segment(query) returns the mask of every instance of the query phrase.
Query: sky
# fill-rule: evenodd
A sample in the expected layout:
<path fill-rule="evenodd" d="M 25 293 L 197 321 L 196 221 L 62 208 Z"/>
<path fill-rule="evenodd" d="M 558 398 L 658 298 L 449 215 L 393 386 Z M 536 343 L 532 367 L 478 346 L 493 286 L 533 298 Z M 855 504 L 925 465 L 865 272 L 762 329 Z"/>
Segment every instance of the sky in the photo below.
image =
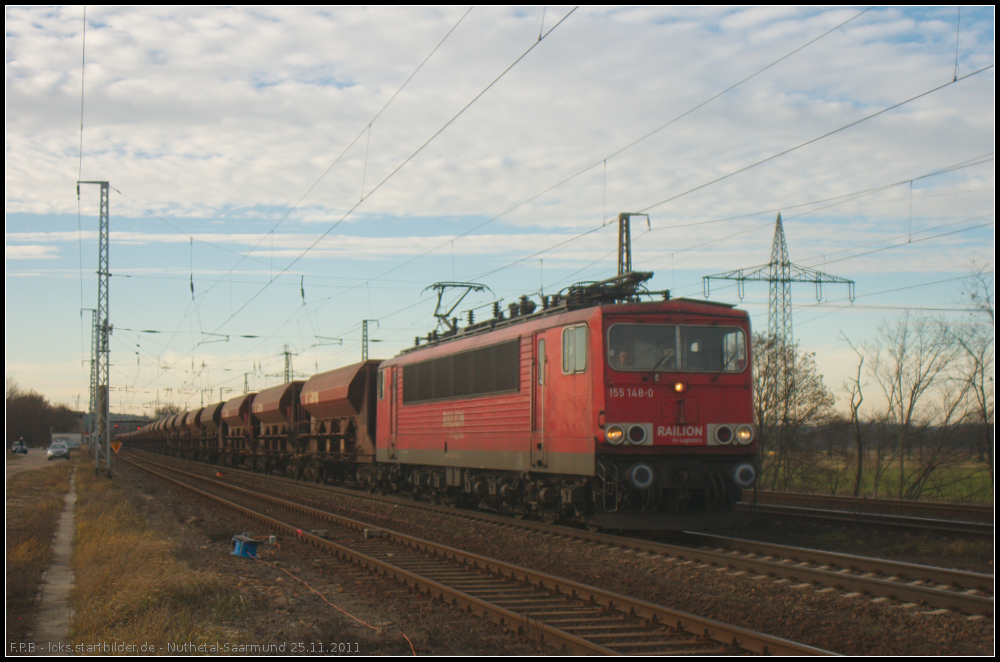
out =
<path fill-rule="evenodd" d="M 5 7 L 5 377 L 58 403 L 87 410 L 92 312 L 97 302 L 99 187 L 77 180 L 110 182 L 111 411 L 142 416 L 167 403 L 193 408 L 282 383 L 287 358 L 297 380 L 361 360 L 362 320 L 368 320 L 371 358 L 390 358 L 435 327 L 435 281 L 476 282 L 490 289 L 468 295 L 456 311 L 488 316 L 490 305 L 616 275 L 618 212 L 647 213 L 633 222 L 633 268 L 656 272 L 648 287 L 681 297 L 704 298 L 704 276 L 767 264 L 780 211 L 792 262 L 856 282 L 853 303 L 845 286 L 793 285 L 794 334 L 843 406 L 842 384 L 857 366 L 851 345 L 877 338 L 879 326 L 906 313 L 956 319 L 968 314 L 962 281 L 974 263 L 992 269 L 995 246 L 994 9 L 988 8 L 886 8 L 482 7 L 332 8 L 90 7 L 18 7 Z M 767 330 L 768 284 L 747 282 L 742 300 L 732 282 L 711 281 L 710 297 L 748 310 L 756 330 Z"/>

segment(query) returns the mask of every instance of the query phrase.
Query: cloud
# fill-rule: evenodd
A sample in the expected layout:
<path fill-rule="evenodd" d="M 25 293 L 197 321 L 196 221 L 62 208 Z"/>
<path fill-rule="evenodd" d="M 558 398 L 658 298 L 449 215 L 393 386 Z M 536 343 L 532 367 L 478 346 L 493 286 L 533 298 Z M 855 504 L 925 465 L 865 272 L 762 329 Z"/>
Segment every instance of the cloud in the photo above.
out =
<path fill-rule="evenodd" d="M 9 260 L 47 260 L 59 258 L 58 248 L 54 246 L 32 245 L 13 245 L 7 244 L 5 247 L 5 257 Z"/>

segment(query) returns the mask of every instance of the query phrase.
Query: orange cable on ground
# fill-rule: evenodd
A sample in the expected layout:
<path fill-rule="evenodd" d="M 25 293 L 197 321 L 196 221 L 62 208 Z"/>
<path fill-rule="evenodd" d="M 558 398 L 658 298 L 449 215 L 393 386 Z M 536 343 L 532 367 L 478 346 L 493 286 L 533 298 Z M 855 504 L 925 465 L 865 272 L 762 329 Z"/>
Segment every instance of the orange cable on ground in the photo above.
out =
<path fill-rule="evenodd" d="M 268 562 L 256 556 L 249 556 L 259 562 L 281 571 L 299 582 L 308 589 L 314 593 L 330 606 L 368 628 L 380 633 L 381 629 L 364 622 L 356 617 L 333 604 L 321 593 L 309 585 L 306 581 L 283 568 Z M 398 623 L 395 623 L 399 629 L 402 635 L 409 645 L 414 656 L 417 656 L 412 642 L 402 629 Z"/>
<path fill-rule="evenodd" d="M 325 602 L 332 607 L 361 624 L 377 632 L 381 632 L 380 628 L 368 624 L 330 602 L 326 599 L 324 595 L 312 587 L 304 580 L 296 576 L 287 570 L 264 560 L 256 556 L 249 556 L 259 562 L 281 571 L 298 581 L 321 598 Z"/>

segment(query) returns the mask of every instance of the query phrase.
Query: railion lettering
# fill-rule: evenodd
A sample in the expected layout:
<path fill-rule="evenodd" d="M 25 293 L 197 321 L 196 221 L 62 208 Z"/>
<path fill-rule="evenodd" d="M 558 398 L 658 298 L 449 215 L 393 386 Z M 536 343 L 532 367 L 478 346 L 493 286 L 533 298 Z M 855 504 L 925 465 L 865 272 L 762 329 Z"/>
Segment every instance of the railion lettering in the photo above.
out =
<path fill-rule="evenodd" d="M 658 426 L 657 431 L 657 436 L 662 437 L 696 437 L 703 438 L 705 429 L 701 426 Z"/>

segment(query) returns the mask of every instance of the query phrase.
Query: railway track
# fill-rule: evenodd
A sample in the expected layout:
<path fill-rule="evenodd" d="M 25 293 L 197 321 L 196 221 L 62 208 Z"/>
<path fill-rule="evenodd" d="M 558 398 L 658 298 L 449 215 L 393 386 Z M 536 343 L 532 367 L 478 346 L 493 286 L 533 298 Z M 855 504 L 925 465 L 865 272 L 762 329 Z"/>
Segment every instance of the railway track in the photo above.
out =
<path fill-rule="evenodd" d="M 870 498 L 836 495 L 829 495 L 758 490 L 756 496 L 757 504 L 783 505 L 816 508 L 823 510 L 839 510 L 864 514 L 901 516 L 941 520 L 957 520 L 967 522 L 986 522 L 993 524 L 995 510 L 992 506 L 968 504 L 958 504 L 892 499 Z"/>
<path fill-rule="evenodd" d="M 701 567 L 723 569 L 749 574 L 760 580 L 769 578 L 795 588 L 815 588 L 822 591 L 840 591 L 847 596 L 864 595 L 878 602 L 897 601 L 903 605 L 952 610 L 978 617 L 992 616 L 994 608 L 993 586 L 995 577 L 990 575 L 831 552 L 692 533 L 685 534 L 686 544 L 672 544 L 530 521 L 519 521 L 506 517 L 471 511 L 457 511 L 453 508 L 393 497 L 377 497 L 351 490 L 326 486 L 315 486 L 285 478 L 228 470 L 226 475 L 252 480 L 254 490 L 285 499 L 288 495 L 260 486 L 264 481 L 325 494 L 342 491 L 356 498 L 387 501 L 402 507 L 426 510 L 489 523 L 496 526 L 532 530 L 544 535 L 560 536 L 661 557 L 665 563 L 691 563 Z"/>
<path fill-rule="evenodd" d="M 748 516 L 803 519 L 815 521 L 835 522 L 866 527 L 881 527 L 964 536 L 993 537 L 994 527 L 992 522 L 963 521 L 948 519 L 935 519 L 878 513 L 870 513 L 846 510 L 835 510 L 765 503 L 750 504 L 739 503 L 736 508 Z"/>
<path fill-rule="evenodd" d="M 211 490 L 204 490 L 149 468 L 150 460 L 121 458 L 132 465 L 254 519 L 272 529 L 285 532 L 372 571 L 389 576 L 425 594 L 484 615 L 505 626 L 544 640 L 558 650 L 589 654 L 697 654 L 720 655 L 743 654 L 813 655 L 829 652 L 697 616 L 431 542 L 310 507 L 285 499 L 238 487 L 163 465 L 155 465 L 183 477 L 209 483 Z M 249 500 L 262 501 L 270 511 L 278 510 L 295 521 L 278 520 L 273 512 L 263 513 L 213 493 L 223 490 Z M 322 530 L 312 526 L 322 522 Z"/>

